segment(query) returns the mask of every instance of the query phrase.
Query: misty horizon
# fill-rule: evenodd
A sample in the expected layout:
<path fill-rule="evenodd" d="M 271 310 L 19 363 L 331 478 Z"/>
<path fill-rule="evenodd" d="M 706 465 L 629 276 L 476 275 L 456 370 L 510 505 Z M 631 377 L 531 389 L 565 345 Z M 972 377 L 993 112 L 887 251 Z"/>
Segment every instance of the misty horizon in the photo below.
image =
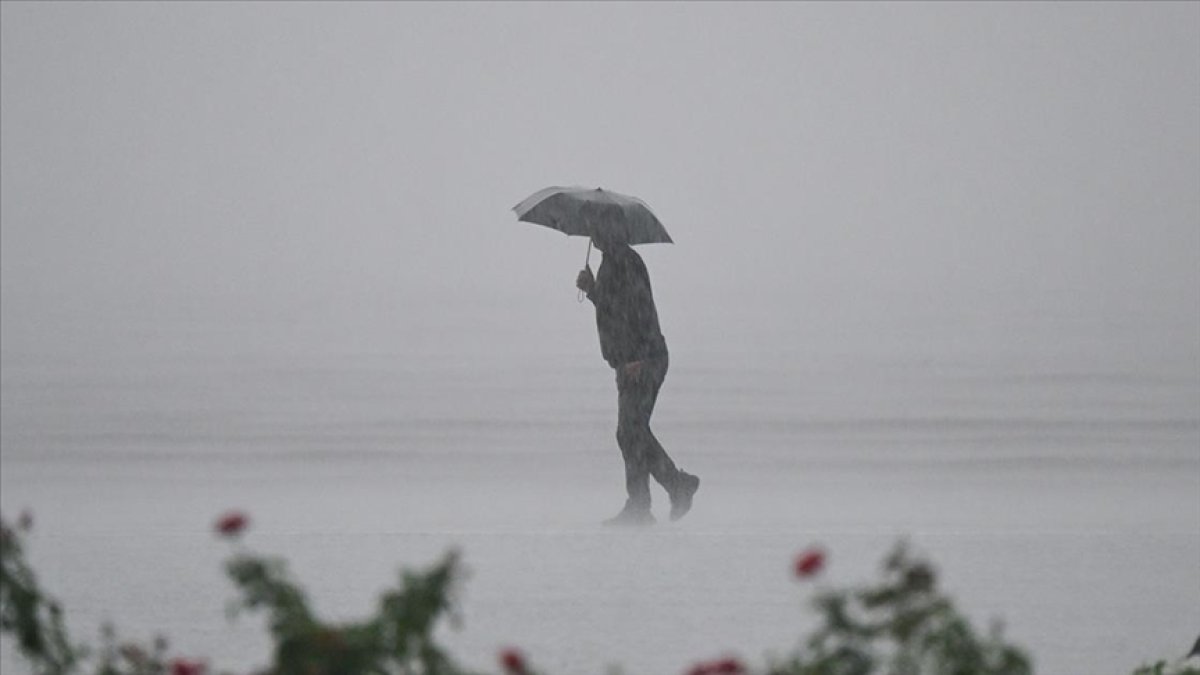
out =
<path fill-rule="evenodd" d="M 717 330 L 703 316 L 748 310 L 745 320 L 800 325 L 856 313 L 1033 307 L 1105 318 L 1142 310 L 1171 315 L 1200 337 L 1200 59 L 1195 58 L 1197 10 L 1188 4 L 874 7 L 811 4 L 593 5 L 191 5 L 163 8 L 5 3 L 3 32 L 2 299 L 6 311 L 31 326 L 41 313 L 123 305 L 151 313 L 204 302 L 259 311 L 310 304 L 316 312 L 360 302 L 363 313 L 393 297 L 415 321 L 435 320 L 449 303 L 490 298 L 520 306 L 513 321 L 567 320 L 574 273 L 581 266 L 586 242 L 515 221 L 510 206 L 546 184 L 590 184 L 640 196 L 653 207 L 678 243 L 640 247 L 675 332 Z M 1176 355 L 1195 369 L 1197 348 L 1183 345 Z M 585 72 L 595 79 L 546 89 Z"/>
<path fill-rule="evenodd" d="M 501 644 L 521 645 L 546 672 L 674 672 L 728 649 L 752 663 L 791 647 L 806 615 L 787 562 L 812 543 L 828 549 L 831 582 L 862 581 L 895 540 L 909 537 L 936 561 L 949 589 L 979 627 L 998 617 L 1043 673 L 1124 672 L 1183 649 L 1200 623 L 1200 23 L 1200 3 L 415 3 L 2 3 L 0 12 L 0 507 L 37 514 L 29 552 L 84 642 L 110 619 L 136 637 L 165 630 L 180 653 L 211 656 L 214 668 L 261 666 L 263 635 L 225 620 L 211 518 L 234 507 L 251 515 L 253 546 L 289 557 L 324 616 L 359 616 L 396 570 L 460 546 L 473 573 L 463 589 L 466 628 L 447 639 L 464 664 L 488 668 Z M 644 199 L 676 242 L 640 246 L 671 360 L 652 425 L 679 467 L 704 481 L 685 520 L 667 521 L 668 494 L 653 488 L 658 524 L 635 534 L 601 526 L 626 500 L 612 367 L 602 359 L 595 310 L 575 290 L 588 241 L 516 219 L 512 206 L 551 184 L 599 187 Z M 18 658 L 5 637 L 0 666 Z"/>

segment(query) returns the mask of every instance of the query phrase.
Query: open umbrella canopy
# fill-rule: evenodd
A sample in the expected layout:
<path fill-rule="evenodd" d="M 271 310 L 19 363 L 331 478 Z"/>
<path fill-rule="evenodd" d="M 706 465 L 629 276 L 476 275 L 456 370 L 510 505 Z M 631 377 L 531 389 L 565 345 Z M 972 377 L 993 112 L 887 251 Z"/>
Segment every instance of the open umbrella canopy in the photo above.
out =
<path fill-rule="evenodd" d="M 645 203 L 638 198 L 597 188 L 553 186 L 540 190 L 513 207 L 518 220 L 542 225 L 561 231 L 568 235 L 589 236 L 597 235 L 632 245 L 651 243 L 674 243 L 665 228 Z"/>

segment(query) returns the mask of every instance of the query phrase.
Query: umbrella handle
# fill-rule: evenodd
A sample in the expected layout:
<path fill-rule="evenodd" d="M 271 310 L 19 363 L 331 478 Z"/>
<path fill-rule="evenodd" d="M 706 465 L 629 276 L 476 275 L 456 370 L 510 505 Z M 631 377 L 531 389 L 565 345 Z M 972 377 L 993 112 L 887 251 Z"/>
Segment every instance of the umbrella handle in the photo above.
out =
<path fill-rule="evenodd" d="M 585 260 L 585 269 L 590 271 L 590 254 L 592 247 L 592 242 L 589 236 L 589 239 L 587 253 Z M 586 296 L 585 292 L 583 290 L 579 290 L 577 294 L 577 302 L 582 303 Z"/>

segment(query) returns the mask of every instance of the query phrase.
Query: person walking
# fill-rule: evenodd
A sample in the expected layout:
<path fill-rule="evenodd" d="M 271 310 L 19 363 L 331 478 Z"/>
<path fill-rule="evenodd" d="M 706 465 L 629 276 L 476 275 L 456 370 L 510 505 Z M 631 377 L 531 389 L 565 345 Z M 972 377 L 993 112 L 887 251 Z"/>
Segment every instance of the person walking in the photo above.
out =
<path fill-rule="evenodd" d="M 698 477 L 678 469 L 650 428 L 650 419 L 668 368 L 668 349 L 660 328 L 647 270 L 642 258 L 628 245 L 613 238 L 593 234 L 591 243 L 604 254 L 595 278 L 588 266 L 577 275 L 576 285 L 594 305 L 602 357 L 615 371 L 618 394 L 618 425 L 616 437 L 625 465 L 627 500 L 619 514 L 604 522 L 614 525 L 647 525 L 656 522 L 651 511 L 650 475 L 667 491 L 671 505 L 670 518 L 677 521 L 689 511 L 700 482 Z"/>

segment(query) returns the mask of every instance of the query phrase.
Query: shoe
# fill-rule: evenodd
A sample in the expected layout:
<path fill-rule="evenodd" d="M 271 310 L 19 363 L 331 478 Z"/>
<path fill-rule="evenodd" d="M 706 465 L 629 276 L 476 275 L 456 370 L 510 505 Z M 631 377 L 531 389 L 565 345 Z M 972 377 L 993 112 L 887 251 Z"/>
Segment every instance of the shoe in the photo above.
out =
<path fill-rule="evenodd" d="M 696 476 L 682 472 L 680 472 L 680 477 L 674 490 L 669 494 L 671 504 L 670 519 L 674 521 L 678 520 L 688 513 L 691 509 L 694 495 L 697 491 L 701 480 Z"/>
<path fill-rule="evenodd" d="M 644 507 L 631 506 L 627 504 L 616 516 L 604 521 L 604 525 L 615 526 L 645 526 L 655 524 L 656 520 L 650 511 L 648 506 Z"/>

